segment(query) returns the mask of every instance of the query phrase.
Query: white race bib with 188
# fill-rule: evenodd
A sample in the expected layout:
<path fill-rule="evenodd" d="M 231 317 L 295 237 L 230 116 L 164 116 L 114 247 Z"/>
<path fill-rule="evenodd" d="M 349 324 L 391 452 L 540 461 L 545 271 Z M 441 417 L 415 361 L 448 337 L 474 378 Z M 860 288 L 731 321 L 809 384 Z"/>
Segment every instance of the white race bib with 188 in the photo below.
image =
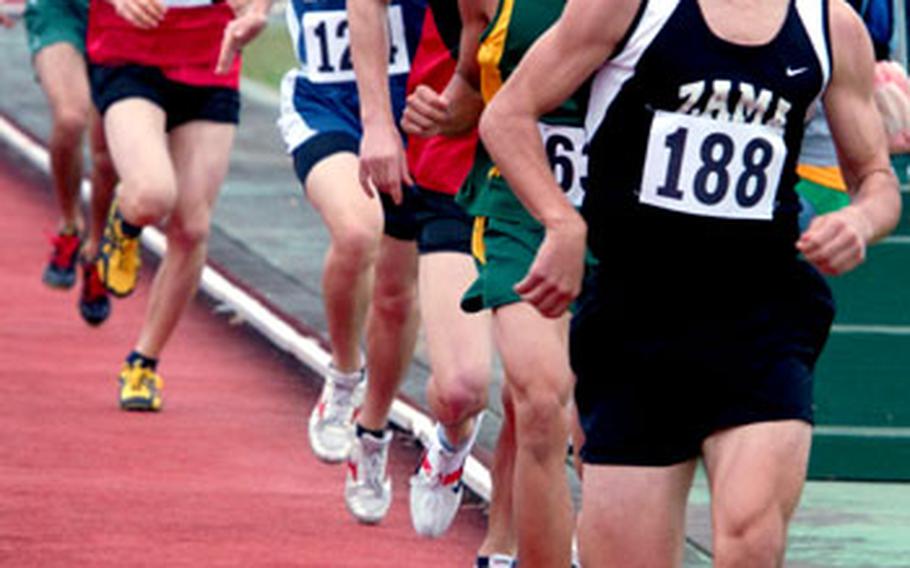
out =
<path fill-rule="evenodd" d="M 306 12 L 302 18 L 302 33 L 304 34 L 307 63 L 305 69 L 307 78 L 314 83 L 326 83 L 353 82 L 355 78 L 351 57 L 348 22 L 345 10 Z M 410 65 L 401 6 L 388 6 L 390 52 L 388 72 L 390 76 L 409 73 Z"/>
<path fill-rule="evenodd" d="M 639 199 L 642 203 L 687 214 L 732 219 L 769 220 L 773 217 L 776 195 L 786 155 L 786 149 L 781 130 L 766 125 L 719 121 L 701 117 L 661 111 L 656 111 L 649 138 Z"/>
<path fill-rule="evenodd" d="M 580 207 L 583 199 L 587 183 L 587 164 L 588 160 L 585 133 L 583 127 L 577 127 L 545 124 L 541 122 L 538 125 L 550 165 L 557 182 L 562 188 L 568 200 L 576 207 Z"/>

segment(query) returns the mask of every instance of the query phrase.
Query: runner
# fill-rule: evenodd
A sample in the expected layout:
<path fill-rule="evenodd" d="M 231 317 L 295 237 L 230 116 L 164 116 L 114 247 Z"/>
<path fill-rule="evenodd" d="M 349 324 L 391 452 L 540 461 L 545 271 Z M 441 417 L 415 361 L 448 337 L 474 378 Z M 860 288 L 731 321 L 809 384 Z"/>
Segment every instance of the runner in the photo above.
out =
<path fill-rule="evenodd" d="M 85 53 L 85 39 L 88 14 L 88 0 L 34 0 L 27 3 L 24 16 L 33 65 L 39 82 L 47 98 L 52 115 L 52 129 L 49 147 L 52 179 L 61 215 L 58 233 L 52 240 L 53 251 L 42 277 L 45 284 L 54 288 L 68 289 L 75 284 L 77 263 L 81 257 L 83 282 L 78 304 L 79 311 L 84 320 L 91 325 L 101 325 L 110 314 L 110 302 L 94 266 L 106 214 L 110 205 L 116 178 L 106 147 L 100 119 L 91 104 Z M 82 142 L 88 129 L 92 164 L 91 180 L 92 189 L 87 228 L 80 202 L 80 193 L 83 171 L 83 155 Z M 13 26 L 14 20 L 0 14 L 0 23 L 7 27 Z"/>
<path fill-rule="evenodd" d="M 823 105 L 819 101 L 810 112 L 811 116 L 806 128 L 797 169 L 800 180 L 796 187 L 801 202 L 800 226 L 805 229 L 815 216 L 840 209 L 848 204 L 850 200 L 846 184 L 840 171 L 836 151 L 826 119 Z M 892 3 L 888 0 L 848 0 L 849 4 L 855 9 L 862 19 L 871 38 L 876 60 L 881 61 L 888 59 L 893 26 Z M 878 106 L 884 117 L 888 117 L 888 107 Z M 877 103 L 880 96 L 876 95 Z"/>
<path fill-rule="evenodd" d="M 440 422 L 415 475 L 411 479 L 411 519 L 417 533 L 437 537 L 447 530 L 457 512 L 463 493 L 461 482 L 464 464 L 480 427 L 479 413 L 486 407 L 491 361 L 490 321 L 487 314 L 466 315 L 457 307 L 461 295 L 477 275 L 470 256 L 471 220 L 453 200 L 467 173 L 477 138 L 473 130 L 454 140 L 438 137 L 426 139 L 411 138 L 405 159 L 396 123 L 397 94 L 387 89 L 389 69 L 385 57 L 395 32 L 387 36 L 385 20 L 394 10 L 383 0 L 355 0 L 348 5 L 351 28 L 351 46 L 356 72 L 364 130 L 360 158 L 360 180 L 369 195 L 388 193 L 394 201 L 412 200 L 419 227 L 419 274 L 420 306 L 425 325 L 432 375 L 428 390 L 429 407 Z M 422 83 L 442 90 L 454 72 L 453 52 L 459 40 L 460 23 L 455 3 L 444 2 L 432 3 L 423 28 L 423 39 L 409 77 L 409 91 Z M 511 549 L 510 496 L 502 491 L 495 491 L 487 537 L 481 547 L 480 563 L 489 562 L 488 552 Z M 359 428 L 383 429 L 398 384 L 370 385 Z M 358 445 L 371 439 L 366 435 L 356 438 L 348 484 L 367 492 L 371 486 L 388 487 L 384 468 L 366 474 L 360 464 L 365 461 Z M 494 486 L 502 486 L 495 480 L 511 478 L 510 452 L 497 450 L 493 470 Z M 507 427 L 501 432 L 498 447 L 511 443 L 513 433 Z M 409 171 L 417 185 L 403 189 L 401 183 L 410 181 Z"/>
<path fill-rule="evenodd" d="M 590 247 L 604 269 L 587 289 L 573 323 L 570 358 L 578 377 L 576 399 L 587 436 L 582 455 L 585 465 L 579 535 L 583 567 L 682 564 L 685 504 L 697 457 L 704 457 L 712 498 L 714 563 L 718 566 L 781 566 L 788 523 L 802 490 L 811 437 L 811 377 L 834 314 L 830 294 L 818 271 L 839 275 L 863 261 L 867 245 L 885 236 L 896 224 L 901 204 L 872 94 L 872 50 L 860 20 L 841 0 L 754 1 L 692 0 L 633 2 L 570 0 L 561 19 L 534 47 L 481 117 L 481 134 L 490 153 L 523 202 L 546 227 L 545 240 L 528 275 L 516 289 L 548 317 L 562 314 L 581 285 L 586 227 L 551 175 L 536 124 L 538 116 L 558 105 L 596 70 L 585 129 L 591 137 L 588 190 L 582 210 L 590 228 Z M 799 235 L 795 167 L 807 108 L 822 95 L 853 199 L 848 207 L 817 218 Z"/>
<path fill-rule="evenodd" d="M 514 485 L 514 515 L 517 521 L 519 555 L 522 565 L 556 566 L 569 564 L 573 523 L 565 466 L 565 450 L 568 433 L 570 390 L 574 380 L 568 359 L 568 314 L 555 319 L 542 317 L 530 304 L 524 303 L 512 287 L 526 274 L 543 237 L 543 227 L 521 206 L 481 145 L 467 181 L 457 199 L 475 219 L 474 253 L 479 275 L 460 303 L 467 312 L 492 309 L 495 336 L 515 406 L 519 442 Z M 461 1 L 465 35 L 460 52 L 459 72 L 442 95 L 429 88 L 419 88 L 409 100 L 403 123 L 407 132 L 421 136 L 457 132 L 476 126 L 480 108 L 470 103 L 473 96 L 489 102 L 533 42 L 560 16 L 564 3 L 538 0 Z M 543 117 L 540 127 L 550 163 L 570 201 L 577 207 L 581 201 L 585 174 L 583 110 L 587 89 L 581 89 L 570 101 Z M 479 111 L 469 115 L 464 108 Z M 480 43 L 477 30 L 483 30 Z"/>
<path fill-rule="evenodd" d="M 128 410 L 160 410 L 163 381 L 156 370 L 158 358 L 197 286 L 205 259 L 211 211 L 226 173 L 240 106 L 238 87 L 240 67 L 239 49 L 257 35 L 265 23 L 269 0 L 253 0 L 237 15 L 228 3 L 205 0 L 174 0 L 163 4 L 155 0 L 92 0 L 88 36 L 88 48 L 93 99 L 103 117 L 113 161 L 121 180 L 118 200 L 109 215 L 97 267 L 107 288 L 118 297 L 128 296 L 135 288 L 140 267 L 139 238 L 143 227 L 166 220 L 167 250 L 153 282 L 147 312 L 135 349 L 128 355 L 119 376 L 121 408 Z"/>

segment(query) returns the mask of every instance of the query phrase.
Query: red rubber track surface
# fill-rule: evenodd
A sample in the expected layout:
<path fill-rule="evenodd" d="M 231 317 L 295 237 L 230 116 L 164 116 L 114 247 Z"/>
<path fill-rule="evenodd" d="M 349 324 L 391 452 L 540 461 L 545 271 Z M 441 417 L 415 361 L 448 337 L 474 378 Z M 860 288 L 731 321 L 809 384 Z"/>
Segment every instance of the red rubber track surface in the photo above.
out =
<path fill-rule="evenodd" d="M 50 248 L 44 235 L 54 231 L 57 214 L 46 181 L 29 172 L 0 145 L 0 496 L 0 566 L 157 566 L 470 567 L 486 523 L 478 508 L 464 507 L 449 533 L 440 540 L 417 538 L 410 525 L 406 483 L 418 457 L 416 449 L 395 443 L 390 462 L 396 500 L 389 515 L 380 526 L 360 526 L 346 511 L 342 496 L 344 466 L 323 465 L 313 457 L 306 439 L 306 417 L 318 393 L 315 379 L 304 377 L 298 365 L 246 329 L 213 314 L 205 300 L 192 302 L 158 367 L 165 380 L 165 409 L 159 414 L 126 413 L 117 409 L 115 376 L 137 335 L 146 303 L 150 270 L 147 266 L 137 292 L 130 299 L 116 301 L 111 319 L 98 330 L 84 325 L 76 310 L 77 287 L 67 293 L 45 288 L 39 279 Z"/>

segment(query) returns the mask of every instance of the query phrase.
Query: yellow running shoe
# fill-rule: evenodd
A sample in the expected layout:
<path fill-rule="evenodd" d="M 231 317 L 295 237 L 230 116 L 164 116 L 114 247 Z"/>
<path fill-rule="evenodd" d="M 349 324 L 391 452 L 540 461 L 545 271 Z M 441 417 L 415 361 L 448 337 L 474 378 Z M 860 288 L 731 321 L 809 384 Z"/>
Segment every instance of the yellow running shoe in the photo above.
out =
<path fill-rule="evenodd" d="M 111 209 L 104 232 L 96 265 L 102 281 L 109 292 L 118 297 L 122 298 L 131 294 L 135 290 L 141 264 L 139 235 L 131 237 L 124 234 L 122 226 L 123 222 L 115 203 Z"/>
<path fill-rule="evenodd" d="M 118 378 L 120 386 L 120 409 L 129 410 L 158 411 L 162 405 L 161 391 L 164 385 L 162 378 L 153 369 L 143 366 L 137 362 L 132 364 L 125 362 Z"/>

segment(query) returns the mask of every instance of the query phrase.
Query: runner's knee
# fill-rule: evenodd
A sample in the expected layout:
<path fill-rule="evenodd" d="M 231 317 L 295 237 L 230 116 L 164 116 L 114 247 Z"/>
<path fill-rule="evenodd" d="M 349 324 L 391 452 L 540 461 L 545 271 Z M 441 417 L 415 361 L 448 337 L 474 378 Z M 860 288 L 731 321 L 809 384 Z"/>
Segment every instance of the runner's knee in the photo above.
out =
<path fill-rule="evenodd" d="M 372 299 L 372 309 L 375 315 L 386 325 L 393 325 L 398 326 L 403 325 L 409 320 L 411 313 L 415 308 L 416 302 L 416 291 L 413 285 L 405 285 L 398 283 L 390 283 L 377 276 L 377 280 L 374 286 L 374 293 Z"/>
<path fill-rule="evenodd" d="M 567 397 L 558 389 L 548 388 L 544 383 L 533 387 L 513 390 L 519 445 L 530 450 L 542 459 L 557 448 L 561 454 L 565 454 L 565 444 L 568 438 L 567 409 Z M 553 446 L 554 436 L 558 436 L 563 441 L 557 446 Z"/>
<path fill-rule="evenodd" d="M 62 139 L 75 144 L 80 140 L 87 127 L 87 118 L 86 109 L 81 109 L 75 106 L 67 106 L 56 109 L 54 116 L 54 134 L 58 139 Z"/>
<path fill-rule="evenodd" d="M 715 551 L 719 566 L 735 566 L 742 565 L 746 559 L 750 559 L 747 565 L 773 566 L 783 553 L 785 545 L 787 522 L 783 513 L 769 507 L 760 511 L 754 510 L 741 510 L 730 513 L 716 514 L 715 524 Z"/>
<path fill-rule="evenodd" d="M 124 216 L 131 224 L 144 225 L 155 223 L 171 213 L 176 203 L 176 189 L 174 183 L 161 176 L 157 177 L 149 176 L 145 177 L 137 176 L 135 178 L 124 182 L 123 189 L 120 193 L 119 207 Z"/>
<path fill-rule="evenodd" d="M 377 255 L 380 234 L 375 233 L 368 227 L 353 224 L 344 228 L 338 235 L 334 236 L 332 246 L 336 255 L 340 262 L 354 270 L 360 270 L 374 263 Z"/>
<path fill-rule="evenodd" d="M 433 377 L 428 394 L 432 411 L 440 422 L 447 425 L 457 424 L 481 411 L 486 407 L 489 378 L 489 372 L 484 368 L 462 368 L 433 370 Z"/>
<path fill-rule="evenodd" d="M 208 214 L 200 212 L 195 214 L 189 219 L 171 219 L 168 229 L 168 237 L 170 242 L 182 247 L 188 249 L 198 246 L 207 242 L 210 230 L 210 219 Z"/>

